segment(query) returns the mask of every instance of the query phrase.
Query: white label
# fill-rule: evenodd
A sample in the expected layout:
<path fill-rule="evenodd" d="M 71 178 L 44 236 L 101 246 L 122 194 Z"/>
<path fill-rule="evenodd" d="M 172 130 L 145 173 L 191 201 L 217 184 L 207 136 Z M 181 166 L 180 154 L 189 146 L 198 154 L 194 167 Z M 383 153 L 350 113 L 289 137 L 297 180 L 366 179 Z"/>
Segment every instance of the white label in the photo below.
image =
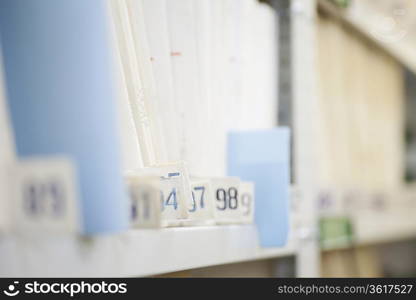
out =
<path fill-rule="evenodd" d="M 152 177 L 146 177 L 132 176 L 128 178 L 128 186 L 131 206 L 130 207 L 130 218 L 131 226 L 135 228 L 157 228 L 161 227 L 161 214 L 160 191 L 159 179 Z"/>
<path fill-rule="evenodd" d="M 235 177 L 228 177 L 226 178 L 219 178 L 211 179 L 212 193 L 212 197 L 214 200 L 214 214 L 216 223 L 220 224 L 224 224 L 237 223 L 241 222 L 241 216 L 239 192 L 240 184 L 240 179 Z"/>
<path fill-rule="evenodd" d="M 11 226 L 11 230 L 21 233 L 31 232 L 30 233 L 52 232 L 56 233 L 69 232 L 77 232 L 79 228 L 77 192 L 75 181 L 75 172 L 72 164 L 69 159 L 59 158 L 49 158 L 45 159 L 29 159 L 18 162 L 11 167 L 11 172 L 10 182 L 11 186 L 9 207 L 12 215 L 10 222 Z"/>
<path fill-rule="evenodd" d="M 318 190 L 317 195 L 317 203 L 318 211 L 319 215 L 324 217 L 331 216 L 338 216 L 347 214 L 352 213 L 358 209 L 360 209 L 363 202 L 363 192 L 357 189 L 347 188 L 334 187 L 332 188 L 326 188 Z"/>
<path fill-rule="evenodd" d="M 173 164 L 159 165 L 141 169 L 134 173 L 149 176 L 158 176 L 160 180 L 160 192 L 161 214 L 162 226 L 177 226 L 181 224 L 181 220 L 188 218 L 188 207 L 191 205 L 192 201 L 191 191 L 187 169 L 184 163 L 171 163 Z"/>
<path fill-rule="evenodd" d="M 160 196 L 162 219 L 164 225 L 169 226 L 179 225 L 178 220 L 182 219 L 181 215 L 182 215 L 181 211 L 182 207 L 186 207 L 186 203 L 183 202 L 184 198 L 180 175 L 176 175 L 172 177 L 162 177 L 161 180 Z"/>
<path fill-rule="evenodd" d="M 195 180 L 191 180 L 191 189 L 192 199 L 191 203 L 188 207 L 188 219 L 182 224 L 191 226 L 194 225 L 209 225 L 214 223 L 214 214 L 212 194 L 212 190 L 210 180 L 202 180 L 204 179 L 197 180 L 193 179 Z"/>
<path fill-rule="evenodd" d="M 253 223 L 254 219 L 254 207 L 255 195 L 254 191 L 255 187 L 253 182 L 242 182 L 240 183 L 239 192 L 240 205 L 239 209 L 241 213 L 241 222 L 245 224 L 248 224 Z"/>

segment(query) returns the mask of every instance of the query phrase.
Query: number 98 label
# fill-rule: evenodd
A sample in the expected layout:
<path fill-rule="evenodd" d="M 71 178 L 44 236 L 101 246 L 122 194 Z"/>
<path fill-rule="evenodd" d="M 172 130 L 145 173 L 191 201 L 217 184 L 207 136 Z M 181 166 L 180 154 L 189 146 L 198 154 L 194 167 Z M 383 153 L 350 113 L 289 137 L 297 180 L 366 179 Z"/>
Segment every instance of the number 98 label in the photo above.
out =
<path fill-rule="evenodd" d="M 216 223 L 220 224 L 224 224 L 239 223 L 241 220 L 241 215 L 240 211 L 241 205 L 239 197 L 240 181 L 238 178 L 232 177 L 226 178 L 219 178 L 211 179 L 212 193 L 212 197 L 214 204 L 214 215 Z"/>

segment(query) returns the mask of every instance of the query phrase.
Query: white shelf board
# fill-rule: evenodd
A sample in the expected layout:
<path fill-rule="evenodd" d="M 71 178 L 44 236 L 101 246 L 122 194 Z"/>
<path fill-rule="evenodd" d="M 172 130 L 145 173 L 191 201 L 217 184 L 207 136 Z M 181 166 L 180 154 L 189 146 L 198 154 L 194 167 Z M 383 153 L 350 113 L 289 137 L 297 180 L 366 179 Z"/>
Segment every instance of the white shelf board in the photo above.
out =
<path fill-rule="evenodd" d="M 295 251 L 294 243 L 290 242 L 284 248 L 269 248 L 265 249 L 258 246 L 258 234 L 254 225 L 230 225 L 228 226 L 185 227 L 143 230 L 130 230 L 116 235 L 100 236 L 92 237 L 88 239 L 74 236 L 43 236 L 26 238 L 21 236 L 0 236 L 0 277 L 126 277 L 147 276 L 189 269 L 237 262 L 271 258 L 294 255 Z"/>

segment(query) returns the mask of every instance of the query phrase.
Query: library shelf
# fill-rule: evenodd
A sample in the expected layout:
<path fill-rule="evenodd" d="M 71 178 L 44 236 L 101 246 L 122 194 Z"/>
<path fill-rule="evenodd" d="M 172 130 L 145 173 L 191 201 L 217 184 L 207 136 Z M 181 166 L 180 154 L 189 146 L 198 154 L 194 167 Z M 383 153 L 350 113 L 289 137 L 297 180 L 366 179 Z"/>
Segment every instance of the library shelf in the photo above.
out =
<path fill-rule="evenodd" d="M 0 235 L 0 277 L 129 277 L 148 276 L 202 267 L 295 255 L 295 249 L 294 242 L 290 241 L 284 248 L 259 248 L 257 231 L 254 225 L 224 225 L 222 226 L 180 227 L 174 228 L 130 230 L 119 234 L 85 237 L 71 235 L 63 236 L 50 236 L 43 235 L 26 237 L 22 235 Z"/>

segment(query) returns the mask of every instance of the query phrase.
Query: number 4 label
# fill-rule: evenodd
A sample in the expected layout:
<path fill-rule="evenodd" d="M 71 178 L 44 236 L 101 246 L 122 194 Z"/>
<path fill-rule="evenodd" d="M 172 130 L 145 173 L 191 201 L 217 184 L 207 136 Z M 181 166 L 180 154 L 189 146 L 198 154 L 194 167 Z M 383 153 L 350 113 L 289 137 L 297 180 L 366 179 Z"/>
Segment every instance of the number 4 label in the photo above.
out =
<path fill-rule="evenodd" d="M 182 221 L 187 218 L 188 214 L 187 206 L 191 201 L 191 193 L 188 174 L 185 163 L 181 162 L 173 163 L 148 167 L 137 170 L 131 173 L 131 175 L 142 176 L 149 176 L 158 177 L 160 190 L 159 197 L 162 227 L 175 226 L 181 225 Z"/>
<path fill-rule="evenodd" d="M 16 231 L 20 233 L 63 232 L 75 232 L 79 231 L 79 220 L 77 194 L 75 179 L 75 171 L 73 165 L 70 160 L 63 158 L 48 158 L 46 159 L 28 159 L 17 162 L 11 166 L 11 187 L 10 198 L 14 200 L 10 202 L 11 218 L 10 223 L 12 231 Z"/>

